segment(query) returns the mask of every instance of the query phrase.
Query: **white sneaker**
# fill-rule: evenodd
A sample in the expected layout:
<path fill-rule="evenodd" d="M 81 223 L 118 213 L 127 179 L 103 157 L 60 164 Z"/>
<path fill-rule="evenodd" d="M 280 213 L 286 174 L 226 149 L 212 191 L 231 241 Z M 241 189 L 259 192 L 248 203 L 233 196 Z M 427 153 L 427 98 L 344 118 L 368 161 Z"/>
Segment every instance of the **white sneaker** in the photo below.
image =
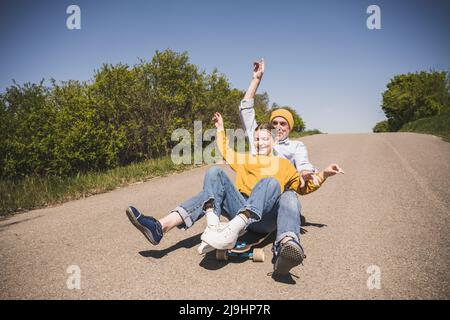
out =
<path fill-rule="evenodd" d="M 220 250 L 231 249 L 234 247 L 239 235 L 238 233 L 232 231 L 228 224 L 224 224 L 224 226 L 220 226 L 215 228 L 208 227 L 202 235 L 201 238 L 202 241 L 205 242 L 214 248 Z"/>
<path fill-rule="evenodd" d="M 202 241 L 197 250 L 200 255 L 205 254 L 207 253 L 215 250 L 215 248 L 211 246 L 207 243 L 203 241 Z M 202 235 L 203 238 L 203 234 L 213 232 L 216 230 L 226 227 L 226 223 L 220 222 L 216 225 L 207 225 Z"/>
<path fill-rule="evenodd" d="M 203 241 L 202 241 L 200 245 L 199 245 L 197 249 L 199 254 L 202 255 L 210 252 L 216 250 L 215 248 L 211 246 L 207 243 Z M 246 233 L 246 230 L 242 230 L 239 234 L 239 237 Z"/>
<path fill-rule="evenodd" d="M 197 250 L 200 255 L 202 255 L 215 250 L 216 249 L 205 242 L 203 240 L 199 246 L 198 246 Z"/>

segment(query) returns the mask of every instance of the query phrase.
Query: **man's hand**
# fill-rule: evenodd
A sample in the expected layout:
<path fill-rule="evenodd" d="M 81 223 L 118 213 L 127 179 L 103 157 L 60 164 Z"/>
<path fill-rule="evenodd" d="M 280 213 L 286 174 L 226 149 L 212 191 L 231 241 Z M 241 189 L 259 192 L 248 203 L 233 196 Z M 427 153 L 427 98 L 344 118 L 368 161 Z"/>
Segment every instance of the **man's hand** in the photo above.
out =
<path fill-rule="evenodd" d="M 247 100 L 254 99 L 256 92 L 261 81 L 264 73 L 265 65 L 264 59 L 260 59 L 262 60 L 256 61 L 253 64 L 253 77 L 251 82 L 250 83 L 249 87 L 246 92 L 243 100 Z"/>
<path fill-rule="evenodd" d="M 220 113 L 219 112 L 215 112 L 213 117 L 212 120 L 213 120 L 215 125 L 218 131 L 219 130 L 224 130 L 223 119 Z"/>
<path fill-rule="evenodd" d="M 256 61 L 253 64 L 253 79 L 261 80 L 263 76 L 265 68 L 265 64 L 264 59 L 260 59 L 262 60 Z"/>
<path fill-rule="evenodd" d="M 327 177 L 333 176 L 339 173 L 345 174 L 344 173 L 344 171 L 340 168 L 338 164 L 332 164 L 325 168 L 323 172 L 324 178 L 329 178 Z"/>
<path fill-rule="evenodd" d="M 316 176 L 314 172 L 310 171 L 302 171 L 301 174 L 301 178 L 305 181 L 303 182 L 309 181 L 313 181 L 313 183 L 315 186 L 319 186 L 320 185 L 320 181 L 318 177 Z"/>

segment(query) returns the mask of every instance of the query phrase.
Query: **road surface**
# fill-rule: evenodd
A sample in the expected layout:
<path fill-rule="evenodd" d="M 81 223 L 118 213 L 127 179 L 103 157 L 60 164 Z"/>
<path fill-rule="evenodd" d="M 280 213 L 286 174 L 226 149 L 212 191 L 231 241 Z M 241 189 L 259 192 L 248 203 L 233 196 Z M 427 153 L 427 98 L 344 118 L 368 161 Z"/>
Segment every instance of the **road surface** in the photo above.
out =
<path fill-rule="evenodd" d="M 216 262 L 212 255 L 200 256 L 196 250 L 205 221 L 201 221 L 187 231 L 175 229 L 167 234 L 159 246 L 152 246 L 131 224 L 125 214 L 125 208 L 131 204 L 156 217 L 163 216 L 181 202 L 201 190 L 204 173 L 208 166 L 122 188 L 106 193 L 52 207 L 23 213 L 0 221 L 0 299 L 7 299 L 295 299 L 450 299 L 450 144 L 432 136 L 408 133 L 389 134 L 334 134 L 310 136 L 303 139 L 309 150 L 310 160 L 320 169 L 332 162 L 340 163 L 347 174 L 330 178 L 319 191 L 301 198 L 306 224 L 303 228 L 302 240 L 307 258 L 302 266 L 293 269 L 293 276 L 286 279 L 274 279 L 269 275 L 273 268 L 269 257 L 263 264 L 246 261 Z M 67 283 L 75 283 L 68 272 L 73 264 L 80 269 L 80 289 L 69 289 Z M 267 257 L 271 255 L 269 243 L 265 248 Z M 230 176 L 235 177 L 230 169 L 224 165 Z"/>

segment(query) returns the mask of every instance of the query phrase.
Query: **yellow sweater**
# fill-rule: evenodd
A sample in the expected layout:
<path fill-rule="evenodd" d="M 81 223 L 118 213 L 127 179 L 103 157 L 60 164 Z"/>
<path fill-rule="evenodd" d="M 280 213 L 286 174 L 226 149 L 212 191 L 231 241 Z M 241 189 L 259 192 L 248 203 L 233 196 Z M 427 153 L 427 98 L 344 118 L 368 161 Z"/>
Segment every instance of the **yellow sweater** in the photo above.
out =
<path fill-rule="evenodd" d="M 236 178 L 235 185 L 239 191 L 249 196 L 252 190 L 259 180 L 263 178 L 274 178 L 279 182 L 282 192 L 287 189 L 291 189 L 301 195 L 307 194 L 316 190 L 321 186 L 325 179 L 322 175 L 316 173 L 320 182 L 319 186 L 315 186 L 311 180 L 302 186 L 299 172 L 295 168 L 288 159 L 272 155 L 267 156 L 259 155 L 254 156 L 248 153 L 237 153 L 229 147 L 227 138 L 224 130 L 218 130 L 216 139 L 219 150 L 225 160 L 236 173 Z"/>

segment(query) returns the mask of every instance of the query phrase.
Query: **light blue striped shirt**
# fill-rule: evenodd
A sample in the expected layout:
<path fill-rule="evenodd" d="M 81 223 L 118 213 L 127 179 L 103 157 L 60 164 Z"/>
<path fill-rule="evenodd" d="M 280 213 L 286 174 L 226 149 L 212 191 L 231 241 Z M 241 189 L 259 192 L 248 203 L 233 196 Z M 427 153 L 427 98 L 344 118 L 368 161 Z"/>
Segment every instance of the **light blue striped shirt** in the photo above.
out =
<path fill-rule="evenodd" d="M 287 137 L 274 145 L 274 155 L 280 156 L 286 158 L 295 166 L 298 171 L 317 171 L 313 165 L 309 162 L 307 148 L 302 142 L 295 140 L 291 140 Z M 254 107 L 254 99 L 245 100 L 245 99 L 240 102 L 240 115 L 244 128 L 249 139 L 250 151 L 253 156 L 256 152 L 253 142 L 254 132 L 257 126 Z"/>

